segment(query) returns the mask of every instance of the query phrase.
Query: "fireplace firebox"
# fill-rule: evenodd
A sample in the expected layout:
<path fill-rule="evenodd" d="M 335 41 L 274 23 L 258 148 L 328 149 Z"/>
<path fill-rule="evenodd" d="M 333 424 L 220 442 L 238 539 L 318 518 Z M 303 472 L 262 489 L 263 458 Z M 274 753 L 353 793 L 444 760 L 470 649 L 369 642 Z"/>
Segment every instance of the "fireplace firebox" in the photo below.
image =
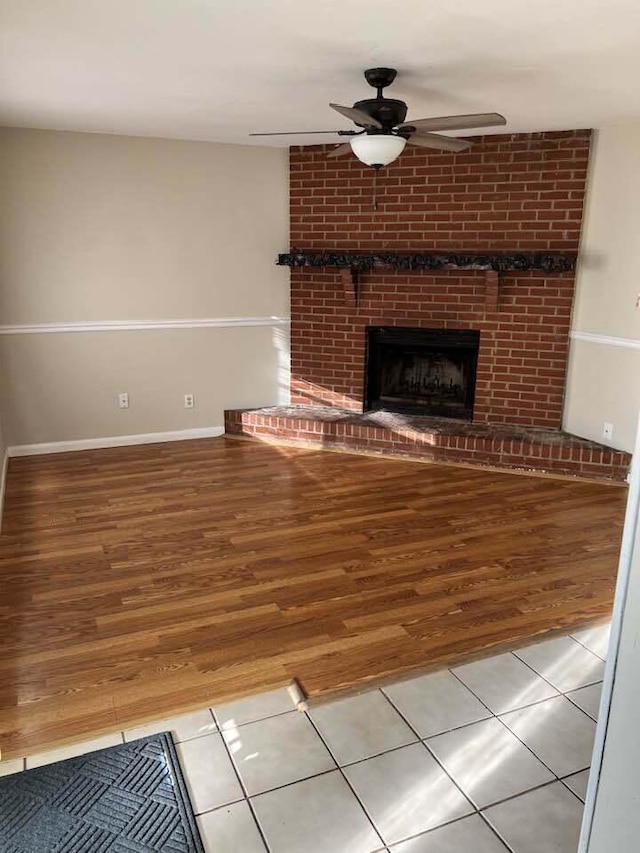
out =
<path fill-rule="evenodd" d="M 480 333 L 474 330 L 452 330 L 393 327 L 384 326 L 367 328 L 367 365 L 365 373 L 365 410 L 382 410 L 467 420 L 472 420 Z"/>

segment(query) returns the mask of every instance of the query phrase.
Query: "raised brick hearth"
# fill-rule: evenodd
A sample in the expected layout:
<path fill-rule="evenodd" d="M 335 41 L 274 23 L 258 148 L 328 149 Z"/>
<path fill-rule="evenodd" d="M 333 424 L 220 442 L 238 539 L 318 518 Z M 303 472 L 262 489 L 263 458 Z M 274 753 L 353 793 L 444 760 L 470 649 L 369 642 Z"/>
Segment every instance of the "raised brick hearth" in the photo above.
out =
<path fill-rule="evenodd" d="M 328 448 L 419 458 L 435 462 L 465 463 L 566 474 L 598 479 L 625 480 L 630 463 L 630 455 L 561 432 L 541 429 L 474 424 L 382 412 L 372 412 L 360 415 L 327 407 L 292 406 L 245 410 L 232 410 L 225 412 L 225 430 L 227 435 L 274 442 L 284 442 L 312 448 Z"/>

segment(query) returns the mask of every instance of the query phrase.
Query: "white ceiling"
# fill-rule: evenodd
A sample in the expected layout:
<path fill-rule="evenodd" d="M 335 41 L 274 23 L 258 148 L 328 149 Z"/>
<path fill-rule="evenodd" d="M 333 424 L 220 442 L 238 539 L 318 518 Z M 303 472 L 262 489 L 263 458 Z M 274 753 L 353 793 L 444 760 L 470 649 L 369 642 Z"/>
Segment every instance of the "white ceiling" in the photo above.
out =
<path fill-rule="evenodd" d="M 596 127 L 640 116 L 640 3 L 633 0 L 207 0 L 2 0 L 0 7 L 0 124 L 20 126 L 249 143 L 249 131 L 348 128 L 352 125 L 327 107 L 330 100 L 347 105 L 374 94 L 362 77 L 363 68 L 385 64 L 399 69 L 397 81 L 387 94 L 408 101 L 410 118 L 495 110 L 505 114 L 510 131 Z M 331 141 L 335 138 L 306 136 L 252 141 L 278 145 Z"/>

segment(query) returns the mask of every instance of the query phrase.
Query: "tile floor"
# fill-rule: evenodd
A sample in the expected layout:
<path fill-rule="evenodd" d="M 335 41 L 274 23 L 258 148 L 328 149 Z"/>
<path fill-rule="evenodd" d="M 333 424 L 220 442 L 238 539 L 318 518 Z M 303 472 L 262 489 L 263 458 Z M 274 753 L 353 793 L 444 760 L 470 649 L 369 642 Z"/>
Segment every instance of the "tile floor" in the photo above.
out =
<path fill-rule="evenodd" d="M 82 744 L 0 764 L 2 776 L 166 729 L 172 731 L 207 853 L 509 853 L 576 853 L 609 634 L 608 626 L 601 626 L 466 665 L 298 712 L 285 689 L 106 736 Z"/>

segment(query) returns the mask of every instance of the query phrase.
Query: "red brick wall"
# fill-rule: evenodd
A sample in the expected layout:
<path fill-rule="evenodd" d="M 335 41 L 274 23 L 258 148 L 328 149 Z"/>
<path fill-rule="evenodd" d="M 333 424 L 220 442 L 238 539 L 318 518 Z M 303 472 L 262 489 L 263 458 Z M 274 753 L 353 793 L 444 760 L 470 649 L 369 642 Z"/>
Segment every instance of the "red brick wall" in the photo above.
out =
<path fill-rule="evenodd" d="M 330 146 L 299 147 L 291 149 L 291 246 L 300 249 L 431 251 L 436 250 L 537 250 L 574 251 L 578 249 L 591 132 L 577 131 L 479 137 L 471 150 L 456 155 L 436 153 L 408 146 L 399 160 L 376 175 L 352 156 L 330 160 L 325 157 Z M 487 283 L 483 272 L 463 271 L 363 273 L 360 280 L 358 307 L 346 300 L 339 270 L 293 269 L 292 274 L 292 401 L 361 410 L 364 385 L 365 335 L 366 325 L 394 325 L 481 330 L 474 419 L 481 421 L 556 428 L 561 423 L 574 279 L 573 274 L 503 273 L 498 310 L 486 302 Z"/>

